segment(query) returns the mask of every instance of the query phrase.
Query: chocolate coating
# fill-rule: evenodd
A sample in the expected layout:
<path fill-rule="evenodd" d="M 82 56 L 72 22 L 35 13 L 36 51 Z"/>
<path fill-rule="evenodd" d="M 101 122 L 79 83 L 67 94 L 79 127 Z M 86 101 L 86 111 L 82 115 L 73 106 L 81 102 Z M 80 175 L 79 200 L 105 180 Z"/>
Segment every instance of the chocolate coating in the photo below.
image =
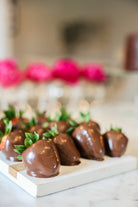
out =
<path fill-rule="evenodd" d="M 24 124 L 22 123 L 29 123 L 29 119 L 25 118 L 20 118 L 16 121 L 18 122 L 13 123 L 12 126 L 12 130 L 25 130 L 26 128 Z"/>
<path fill-rule="evenodd" d="M 57 128 L 59 133 L 63 133 L 67 131 L 66 130 L 70 127 L 69 126 L 65 121 L 54 121 L 50 122 L 48 128 L 51 130 L 53 130 L 56 123 L 57 124 Z"/>
<path fill-rule="evenodd" d="M 103 142 L 103 138 L 97 130 L 92 129 L 87 126 L 87 124 L 83 124 L 83 125 L 78 126 L 74 131 L 72 135 L 73 135 L 74 140 L 79 150 L 82 157 L 89 159 L 103 160 L 104 158 L 105 151 Z"/>
<path fill-rule="evenodd" d="M 5 124 L 2 119 L 1 121 L 0 119 L 0 131 L 3 133 L 5 133 Z"/>
<path fill-rule="evenodd" d="M 36 177 L 45 178 L 55 176 L 59 174 L 60 162 L 59 156 L 55 144 L 51 141 L 43 140 L 39 140 L 39 141 L 35 143 L 25 150 L 22 155 L 23 160 L 25 167 L 26 165 L 27 173 L 28 175 Z"/>
<path fill-rule="evenodd" d="M 53 140 L 53 141 L 55 144 L 58 150 L 62 166 L 63 165 L 76 165 L 80 163 L 80 154 L 74 143 L 74 142 L 70 136 L 66 134 L 61 133 L 60 135 L 56 136 Z"/>
<path fill-rule="evenodd" d="M 45 124 L 43 123 L 48 122 L 48 118 L 43 115 L 38 115 L 36 118 L 38 122 L 37 124 L 40 125 Z"/>
<path fill-rule="evenodd" d="M 42 139 L 43 135 L 44 132 L 45 134 L 46 130 L 46 129 L 40 125 L 36 125 L 32 127 L 31 128 L 29 131 L 30 133 L 34 133 L 35 130 L 39 135 L 39 138 Z"/>
<path fill-rule="evenodd" d="M 25 138 L 25 134 L 20 130 L 16 130 L 7 135 L 7 137 L 4 149 L 1 151 L 5 154 L 6 158 L 7 159 L 11 161 L 20 161 L 17 159 L 18 153 L 17 153 L 14 151 L 15 147 L 15 145 L 23 145 L 24 143 Z"/>
<path fill-rule="evenodd" d="M 112 130 L 107 132 L 103 135 L 104 141 L 105 146 L 106 154 L 112 157 L 119 157 L 123 155 L 125 153 L 128 142 L 128 138 L 122 133 L 117 131 L 114 131 Z"/>
<path fill-rule="evenodd" d="M 96 130 L 99 132 L 101 131 L 100 126 L 98 123 L 92 120 L 90 120 L 87 124 L 89 128 Z M 86 124 L 86 122 L 81 123 L 84 124 Z"/>

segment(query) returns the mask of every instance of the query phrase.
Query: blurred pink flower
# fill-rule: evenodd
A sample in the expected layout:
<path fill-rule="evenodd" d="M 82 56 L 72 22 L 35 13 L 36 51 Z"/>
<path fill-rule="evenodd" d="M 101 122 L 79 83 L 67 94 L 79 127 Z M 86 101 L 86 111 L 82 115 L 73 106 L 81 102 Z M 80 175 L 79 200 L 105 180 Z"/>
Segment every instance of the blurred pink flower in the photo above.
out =
<path fill-rule="evenodd" d="M 46 65 L 42 63 L 33 63 L 29 65 L 28 64 L 26 71 L 26 76 L 27 78 L 37 82 L 43 82 L 47 80 L 50 80 L 52 77 L 52 72 L 51 72 L 49 67 Z"/>
<path fill-rule="evenodd" d="M 103 65 L 96 63 L 91 63 L 84 65 L 83 69 L 81 73 L 81 75 L 90 81 L 97 82 L 105 82 L 107 79 L 107 75 L 105 71 L 104 70 Z"/>
<path fill-rule="evenodd" d="M 56 78 L 62 79 L 63 81 L 73 84 L 77 83 L 79 79 L 80 75 L 80 73 L 78 65 L 74 60 L 68 59 L 62 59 L 58 60 L 55 64 L 53 68 L 53 76 Z"/>
<path fill-rule="evenodd" d="M 17 85 L 24 79 L 24 75 L 23 74 L 19 69 L 17 63 L 18 62 L 14 59 L 7 59 L 5 60 L 1 60 L 0 63 L 0 85 L 2 85 L 4 87 L 8 87 Z"/>

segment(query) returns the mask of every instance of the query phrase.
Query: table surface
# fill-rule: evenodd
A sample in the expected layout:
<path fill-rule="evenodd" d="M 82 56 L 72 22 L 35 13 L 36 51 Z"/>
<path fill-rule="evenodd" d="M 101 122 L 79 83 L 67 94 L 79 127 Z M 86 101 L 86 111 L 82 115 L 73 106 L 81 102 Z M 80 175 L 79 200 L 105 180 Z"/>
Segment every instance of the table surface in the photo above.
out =
<path fill-rule="evenodd" d="M 85 185 L 75 188 L 43 197 L 39 198 L 34 198 L 25 192 L 19 187 L 6 178 L 3 174 L 0 174 L 0 207 L 8 207 L 12 206 L 17 207 L 28 207 L 32 206 L 39 207 L 45 207 L 49 206 L 51 207 L 60 206 L 73 207 L 77 206 L 82 207 L 109 207 L 113 206 L 122 207 L 138 207 L 138 170 L 136 170 L 131 172 L 116 176 L 96 182 Z M 137 148 L 138 144 L 138 131 L 136 127 L 138 126 L 138 118 L 137 113 L 131 109 L 124 109 L 124 106 L 122 109 L 115 107 L 106 107 L 103 109 L 96 109 L 93 113 L 93 118 L 101 123 L 101 127 L 104 123 L 103 131 L 109 128 L 109 124 L 111 123 L 118 126 L 122 126 L 122 127 L 129 138 L 129 143 L 127 153 L 138 157 L 138 152 Z"/>

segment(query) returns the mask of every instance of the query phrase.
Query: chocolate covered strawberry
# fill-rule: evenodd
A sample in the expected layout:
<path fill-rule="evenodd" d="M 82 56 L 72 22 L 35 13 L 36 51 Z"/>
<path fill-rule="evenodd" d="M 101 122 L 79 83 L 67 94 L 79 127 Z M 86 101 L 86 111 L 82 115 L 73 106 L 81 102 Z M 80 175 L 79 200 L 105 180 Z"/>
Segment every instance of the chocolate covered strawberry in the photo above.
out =
<path fill-rule="evenodd" d="M 61 109 L 61 113 L 60 114 L 56 114 L 54 121 L 49 122 L 48 128 L 51 130 L 53 130 L 56 123 L 58 131 L 60 133 L 65 133 L 67 129 L 68 129 L 70 125 L 69 126 L 68 120 L 70 116 L 70 113 L 69 115 L 64 108 Z"/>
<path fill-rule="evenodd" d="M 112 157 L 118 157 L 122 156 L 125 152 L 127 147 L 128 142 L 128 138 L 123 134 L 121 129 L 116 127 L 117 128 L 110 127 L 112 128 L 103 135 L 105 148 L 106 152 L 106 154 Z"/>
<path fill-rule="evenodd" d="M 45 128 L 41 125 L 34 125 L 36 126 L 32 126 L 29 131 L 31 133 L 37 132 L 39 136 L 39 139 L 42 139 L 43 135 L 43 133 L 45 133 L 47 131 L 46 128 Z"/>
<path fill-rule="evenodd" d="M 80 154 L 74 143 L 74 142 L 70 136 L 64 133 L 62 133 L 60 134 L 53 139 L 53 141 L 55 144 L 58 150 L 62 166 L 63 165 L 68 165 L 68 166 L 72 165 L 76 165 L 80 163 Z"/>
<path fill-rule="evenodd" d="M 80 113 L 80 114 L 82 122 L 81 124 L 86 123 L 88 126 L 89 127 L 92 129 L 97 130 L 99 133 L 101 129 L 100 130 L 100 125 L 96 122 L 92 120 L 91 119 L 89 111 L 87 114 L 85 114 L 81 112 Z"/>
<path fill-rule="evenodd" d="M 6 158 L 7 159 L 13 161 L 18 161 L 17 156 L 18 154 L 14 151 L 15 147 L 15 145 L 22 144 L 24 143 L 25 135 L 22 130 L 16 130 L 12 132 L 11 133 L 12 125 L 11 121 L 5 120 L 4 120 L 6 128 L 5 129 L 5 134 L 2 135 L 4 136 L 1 136 L 0 150 L 5 154 Z"/>
<path fill-rule="evenodd" d="M 72 134 L 73 138 L 80 153 L 82 157 L 89 159 L 102 160 L 104 159 L 104 155 L 105 151 L 103 142 L 103 138 L 100 133 L 96 130 L 92 129 L 86 124 L 82 124 L 75 128 L 75 129 Z"/>
<path fill-rule="evenodd" d="M 63 165 L 76 165 L 80 163 L 80 154 L 74 143 L 74 142 L 70 136 L 64 133 L 60 133 L 59 135 L 58 130 L 56 124 L 53 131 L 49 130 L 49 131 L 43 134 L 47 139 L 53 140 L 58 150 L 62 166 Z"/>
<path fill-rule="evenodd" d="M 12 130 L 16 130 L 18 129 L 25 130 L 25 127 L 23 123 L 28 123 L 29 121 L 28 119 L 23 117 L 24 111 L 20 110 L 19 110 L 18 114 L 16 111 L 14 107 L 15 106 L 10 105 L 9 106 L 8 110 L 6 110 L 4 111 L 5 117 L 3 118 L 7 118 L 7 119 L 12 121 Z"/>
<path fill-rule="evenodd" d="M 34 134 L 28 133 L 26 133 L 26 138 L 24 142 L 24 145 L 16 145 L 16 150 L 19 154 L 18 159 L 22 159 L 25 166 L 27 170 L 27 174 L 31 176 L 37 177 L 44 178 L 55 176 L 59 174 L 60 162 L 59 156 L 56 148 L 54 143 L 52 141 L 46 140 L 39 140 L 39 136 L 35 131 Z"/>

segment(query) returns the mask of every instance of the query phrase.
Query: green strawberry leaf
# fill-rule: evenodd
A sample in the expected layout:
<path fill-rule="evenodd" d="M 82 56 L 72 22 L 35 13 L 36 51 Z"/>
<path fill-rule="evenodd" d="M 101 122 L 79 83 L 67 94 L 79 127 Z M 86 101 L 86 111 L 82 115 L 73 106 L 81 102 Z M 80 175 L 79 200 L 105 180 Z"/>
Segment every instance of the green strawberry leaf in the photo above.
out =
<path fill-rule="evenodd" d="M 117 127 L 118 126 L 114 127 L 111 125 L 110 128 L 111 132 L 112 131 L 122 132 L 122 129 Z"/>
<path fill-rule="evenodd" d="M 14 151 L 18 153 L 18 154 L 22 154 L 23 152 L 26 148 L 26 146 L 22 145 L 15 145 L 15 147 Z"/>
<path fill-rule="evenodd" d="M 45 128 L 47 128 L 49 126 L 49 122 L 45 122 L 45 124 L 44 122 L 42 126 Z"/>
<path fill-rule="evenodd" d="M 54 119 L 56 120 L 54 121 L 59 121 L 60 119 L 60 115 L 58 114 L 56 114 Z"/>
<path fill-rule="evenodd" d="M 4 133 L 0 131 L 0 140 L 4 135 Z"/>
<path fill-rule="evenodd" d="M 48 130 L 48 132 L 43 133 L 43 136 L 49 139 L 53 139 L 54 137 L 58 135 L 57 125 L 56 123 L 53 130 Z"/>
<path fill-rule="evenodd" d="M 19 118 L 22 118 L 24 113 L 26 112 L 22 110 L 19 110 Z"/>
<path fill-rule="evenodd" d="M 3 119 L 3 120 L 5 124 L 5 135 L 9 134 L 11 132 L 12 128 L 12 122 L 10 121 L 6 118 Z"/>
<path fill-rule="evenodd" d="M 44 134 L 43 132 L 43 136 L 47 137 L 48 138 L 53 138 L 53 137 L 49 132 L 45 132 Z M 49 129 L 49 131 L 50 131 L 50 130 Z"/>
<path fill-rule="evenodd" d="M 70 127 L 70 128 L 66 130 L 66 132 L 68 135 L 72 135 L 73 130 L 74 132 L 74 127 Z"/>
<path fill-rule="evenodd" d="M 34 130 L 34 135 L 35 141 L 36 143 L 39 139 L 39 134 L 35 131 Z"/>
<path fill-rule="evenodd" d="M 22 155 L 18 155 L 17 158 L 17 159 L 22 161 Z"/>
<path fill-rule="evenodd" d="M 63 121 L 67 121 L 67 120 L 70 116 L 70 114 L 68 114 L 65 108 L 61 108 L 60 113 L 61 114 L 56 114 L 55 119 L 55 121 L 59 121 L 59 120 Z"/>
<path fill-rule="evenodd" d="M 32 117 L 29 122 L 30 123 L 27 123 L 23 122 L 23 124 L 26 128 L 26 130 L 30 129 L 31 127 L 36 125 L 37 124 L 37 120 L 33 117 Z"/>
<path fill-rule="evenodd" d="M 51 122 L 53 121 L 51 117 L 49 115 L 48 117 L 48 121 Z"/>
<path fill-rule="evenodd" d="M 74 127 L 78 127 L 79 125 L 76 121 L 72 120 L 69 120 L 70 125 Z"/>
<path fill-rule="evenodd" d="M 4 111 L 5 117 L 3 118 L 6 118 L 10 120 L 14 119 L 15 117 L 16 119 L 16 113 L 15 109 L 13 105 L 9 105 L 8 110 L 6 110 Z"/>
<path fill-rule="evenodd" d="M 81 112 L 80 111 L 81 120 L 86 122 L 87 124 L 89 122 L 91 117 L 90 118 L 90 113 L 89 112 L 86 114 L 85 114 Z"/>
<path fill-rule="evenodd" d="M 26 138 L 24 143 L 26 147 L 27 148 L 33 144 L 33 141 L 31 139 L 27 138 Z"/>

